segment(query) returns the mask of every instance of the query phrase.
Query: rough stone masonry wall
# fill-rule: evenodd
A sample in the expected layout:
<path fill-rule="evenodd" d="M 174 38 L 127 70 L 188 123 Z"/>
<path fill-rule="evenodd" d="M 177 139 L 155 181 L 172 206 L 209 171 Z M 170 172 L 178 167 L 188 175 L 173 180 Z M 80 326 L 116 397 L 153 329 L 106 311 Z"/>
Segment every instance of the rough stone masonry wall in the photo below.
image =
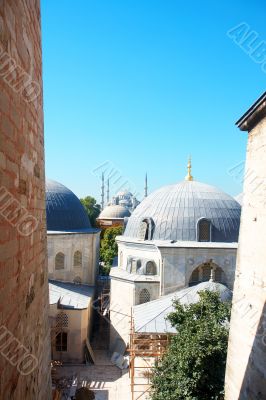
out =
<path fill-rule="evenodd" d="M 226 376 L 226 400 L 258 400 L 266 399 L 266 310 L 265 306 L 266 296 L 266 189 L 266 118 L 263 118 L 249 134 L 248 142 L 244 188 L 244 202 L 242 212 L 240 235 L 233 303 Z"/>
<path fill-rule="evenodd" d="M 42 99 L 42 61 L 40 31 L 40 9 L 39 0 L 0 0 L 0 399 L 17 400 L 50 400 L 50 372 L 49 368 L 50 352 L 50 337 L 48 321 L 48 292 L 46 258 L 45 203 L 44 178 L 43 108 Z"/>

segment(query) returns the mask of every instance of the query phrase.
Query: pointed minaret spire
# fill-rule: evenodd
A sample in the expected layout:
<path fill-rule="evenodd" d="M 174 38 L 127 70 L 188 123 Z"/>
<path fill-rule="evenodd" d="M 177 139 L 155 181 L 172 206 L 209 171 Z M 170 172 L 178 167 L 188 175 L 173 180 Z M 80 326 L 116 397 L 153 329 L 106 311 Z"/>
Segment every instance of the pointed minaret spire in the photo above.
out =
<path fill-rule="evenodd" d="M 148 185 L 147 174 L 146 172 L 145 179 L 145 186 L 144 193 L 144 197 L 147 197 L 148 195 Z"/>
<path fill-rule="evenodd" d="M 104 198 L 105 192 L 104 194 L 105 189 L 104 182 L 104 173 L 102 173 L 102 179 L 101 194 L 101 207 L 103 211 L 104 207 Z"/>
<path fill-rule="evenodd" d="M 109 184 L 109 177 L 107 180 L 107 204 L 109 204 L 110 191 Z"/>
<path fill-rule="evenodd" d="M 185 176 L 185 180 L 189 181 L 193 181 L 193 176 L 191 174 L 192 165 L 191 162 L 191 157 L 190 155 L 187 166 L 187 170 L 188 172 L 186 178 Z"/>

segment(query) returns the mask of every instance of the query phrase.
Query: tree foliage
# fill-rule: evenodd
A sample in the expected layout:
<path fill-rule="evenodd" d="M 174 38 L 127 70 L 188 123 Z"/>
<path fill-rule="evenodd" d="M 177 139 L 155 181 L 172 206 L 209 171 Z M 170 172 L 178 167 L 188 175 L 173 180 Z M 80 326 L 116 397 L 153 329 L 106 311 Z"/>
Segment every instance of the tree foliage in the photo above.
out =
<path fill-rule="evenodd" d="M 104 232 L 100 247 L 100 260 L 104 262 L 105 266 L 109 269 L 118 253 L 118 248 L 115 240 L 116 236 L 121 235 L 123 231 L 123 227 L 121 226 L 114 226 L 116 227 L 111 227 L 106 229 Z"/>
<path fill-rule="evenodd" d="M 80 200 L 88 214 L 91 224 L 94 228 L 96 225 L 96 218 L 99 216 L 101 209 L 100 205 L 96 202 L 95 198 L 94 198 L 90 196 L 86 196 L 85 198 L 81 198 Z"/>
<path fill-rule="evenodd" d="M 228 337 L 228 323 L 230 316 L 230 304 L 221 302 L 218 292 L 203 291 L 199 293 L 200 299 L 198 303 L 187 305 L 181 305 L 178 301 L 174 303 L 175 311 L 170 314 L 168 318 L 172 325 L 177 330 L 177 334 L 173 336 L 169 347 L 164 355 L 156 364 L 152 379 L 152 400 L 220 400 L 224 399 L 224 382 Z"/>

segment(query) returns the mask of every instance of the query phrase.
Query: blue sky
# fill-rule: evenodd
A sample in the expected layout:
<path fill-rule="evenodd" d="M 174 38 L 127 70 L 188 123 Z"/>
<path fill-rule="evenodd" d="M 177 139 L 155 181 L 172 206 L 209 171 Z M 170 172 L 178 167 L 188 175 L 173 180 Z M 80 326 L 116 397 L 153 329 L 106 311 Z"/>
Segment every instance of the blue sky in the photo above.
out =
<path fill-rule="evenodd" d="M 256 62 L 225 33 L 243 21 L 258 33 L 258 41 L 266 40 L 266 30 L 265 19 L 266 5 L 264 1 L 213 1 L 207 0 L 186 2 L 177 0 L 42 0 L 42 31 L 43 53 L 45 131 L 46 176 L 65 184 L 79 196 L 93 195 L 100 201 L 100 185 L 99 176 L 104 162 L 108 173 L 112 171 L 116 178 L 111 178 L 111 195 L 122 186 L 130 185 L 131 190 L 143 197 L 144 177 L 147 170 L 150 192 L 163 185 L 179 182 L 185 177 L 188 154 L 192 154 L 193 174 L 197 180 L 214 185 L 235 196 L 241 191 L 241 179 L 233 173 L 228 173 L 229 169 L 243 161 L 245 157 L 247 134 L 239 131 L 233 124 L 265 90 L 266 74 Z"/>

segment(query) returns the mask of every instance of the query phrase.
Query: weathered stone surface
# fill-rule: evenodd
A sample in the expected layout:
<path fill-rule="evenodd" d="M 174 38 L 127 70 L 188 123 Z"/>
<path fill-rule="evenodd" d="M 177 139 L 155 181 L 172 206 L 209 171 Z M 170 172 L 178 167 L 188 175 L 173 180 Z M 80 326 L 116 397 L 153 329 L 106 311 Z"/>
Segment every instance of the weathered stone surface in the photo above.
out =
<path fill-rule="evenodd" d="M 266 234 L 266 119 L 265 115 L 266 107 L 266 100 L 252 110 L 251 115 L 244 117 L 239 125 L 240 129 L 249 131 L 246 161 L 246 167 L 244 187 L 244 196 L 240 234 L 240 239 L 237 260 L 236 278 L 234 288 L 233 306 L 230 333 L 226 377 L 226 400 L 261 400 L 266 398 L 266 270 L 265 266 L 266 254 L 265 238 Z"/>
<path fill-rule="evenodd" d="M 51 398 L 50 366 L 50 335 L 48 321 L 48 290 L 46 256 L 45 219 L 43 128 L 41 45 L 40 30 L 40 9 L 39 0 L 1 0 L 0 15 L 0 173 L 0 399 L 17 400 L 46 400 Z M 38 364 L 32 371 L 23 371 L 23 366 L 16 357 L 15 343 L 24 346 L 20 351 L 28 351 Z M 34 98 L 23 84 L 25 75 L 39 90 Z M 8 346 L 1 335 L 7 332 L 11 335 L 13 342 Z M 7 203 L 2 196 L 6 192 L 13 202 L 8 209 Z M 32 223 L 38 221 L 35 225 L 27 225 L 23 218 Z M 16 69 L 12 71 L 12 64 Z"/>

